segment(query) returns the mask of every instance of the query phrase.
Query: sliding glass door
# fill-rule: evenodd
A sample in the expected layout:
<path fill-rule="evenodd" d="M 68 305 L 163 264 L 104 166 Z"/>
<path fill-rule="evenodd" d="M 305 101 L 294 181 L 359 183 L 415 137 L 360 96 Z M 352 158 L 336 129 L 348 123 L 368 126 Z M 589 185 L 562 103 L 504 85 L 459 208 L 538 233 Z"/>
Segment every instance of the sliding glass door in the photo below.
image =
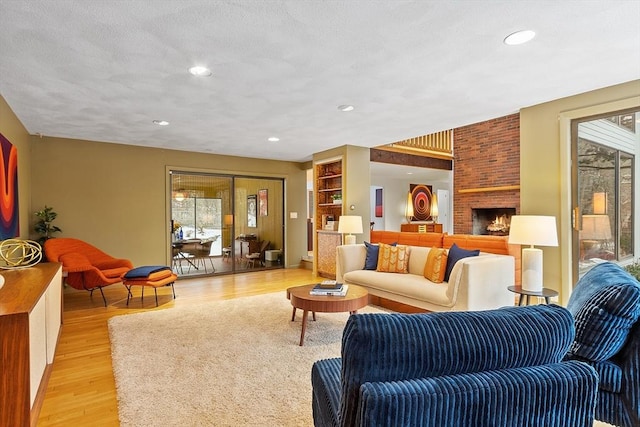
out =
<path fill-rule="evenodd" d="M 180 276 L 224 274 L 262 269 L 283 267 L 284 233 L 284 183 L 283 179 L 238 176 L 178 171 L 170 171 L 171 250 L 173 270 Z"/>
<path fill-rule="evenodd" d="M 579 277 L 596 264 L 605 261 L 622 262 L 632 260 L 637 250 L 634 246 L 634 210 L 635 160 L 634 153 L 640 145 L 639 110 L 631 110 L 612 113 L 602 116 L 573 121 L 572 129 L 573 143 L 574 187 L 573 196 L 574 216 L 574 277 Z"/>

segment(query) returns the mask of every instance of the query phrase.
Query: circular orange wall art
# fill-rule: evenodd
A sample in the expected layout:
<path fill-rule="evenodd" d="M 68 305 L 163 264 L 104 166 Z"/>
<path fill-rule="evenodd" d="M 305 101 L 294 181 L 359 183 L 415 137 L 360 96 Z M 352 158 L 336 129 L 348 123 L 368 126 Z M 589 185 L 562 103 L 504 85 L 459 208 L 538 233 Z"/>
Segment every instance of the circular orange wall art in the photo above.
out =
<path fill-rule="evenodd" d="M 430 211 L 432 195 L 430 185 L 414 184 L 410 184 L 410 188 L 414 211 L 413 221 L 426 221 L 430 219 Z"/>

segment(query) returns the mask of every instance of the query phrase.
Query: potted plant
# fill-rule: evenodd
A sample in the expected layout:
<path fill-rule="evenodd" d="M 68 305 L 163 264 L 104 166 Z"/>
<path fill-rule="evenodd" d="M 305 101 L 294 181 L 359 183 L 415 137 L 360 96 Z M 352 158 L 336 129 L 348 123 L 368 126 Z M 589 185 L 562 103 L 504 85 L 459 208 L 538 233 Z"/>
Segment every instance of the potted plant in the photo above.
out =
<path fill-rule="evenodd" d="M 332 200 L 334 204 L 337 204 L 342 203 L 342 197 L 341 193 L 335 193 L 331 195 Z"/>
<path fill-rule="evenodd" d="M 42 245 L 45 241 L 53 237 L 52 234 L 56 232 L 61 232 L 62 230 L 57 226 L 51 224 L 57 218 L 57 214 L 52 208 L 45 205 L 44 209 L 43 209 L 34 213 L 39 218 L 35 225 L 34 229 L 40 236 L 37 241 Z"/>
<path fill-rule="evenodd" d="M 631 264 L 624 267 L 627 272 L 628 272 L 639 281 L 640 281 L 640 259 Z"/>

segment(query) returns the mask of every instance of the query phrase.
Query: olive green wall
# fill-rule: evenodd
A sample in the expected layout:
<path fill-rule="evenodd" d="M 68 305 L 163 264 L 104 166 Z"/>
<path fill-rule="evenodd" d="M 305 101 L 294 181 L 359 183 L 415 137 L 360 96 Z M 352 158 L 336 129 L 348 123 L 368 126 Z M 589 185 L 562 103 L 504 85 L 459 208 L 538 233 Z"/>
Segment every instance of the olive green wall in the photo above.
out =
<path fill-rule="evenodd" d="M 19 216 L 20 238 L 28 238 L 32 213 L 32 209 L 30 203 L 31 197 L 31 163 L 30 136 L 25 128 L 2 96 L 0 94 L 0 133 L 12 143 L 17 148 L 18 156 L 18 180 L 19 202 Z"/>
<path fill-rule="evenodd" d="M 90 242 L 113 256 L 131 259 L 134 265 L 167 264 L 170 260 L 169 223 L 168 169 L 285 178 L 286 245 L 285 250 L 285 267 L 299 266 L 301 257 L 306 254 L 306 165 L 298 163 L 245 158 L 141 147 L 109 143 L 47 137 L 39 138 L 34 136 L 31 140 L 33 165 L 31 199 L 32 207 L 37 210 L 45 205 L 52 206 L 58 214 L 57 224 L 63 231 L 58 237 L 74 237 Z M 289 212 L 298 212 L 298 219 L 289 219 Z"/>
<path fill-rule="evenodd" d="M 558 223 L 559 248 L 542 247 L 544 254 L 544 286 L 560 291 L 560 302 L 566 304 L 576 279 L 571 272 L 572 255 L 571 250 L 572 227 L 571 218 L 570 167 L 571 163 L 569 131 L 570 119 L 591 116 L 621 109 L 640 106 L 640 79 L 627 83 L 585 93 L 522 109 L 520 113 L 520 180 L 521 214 L 542 215 L 554 215 Z M 640 146 L 636 153 L 636 187 L 635 200 L 638 201 L 638 170 L 640 151 Z M 638 213 L 640 209 L 635 210 L 636 233 L 635 238 L 636 248 L 640 247 L 638 235 L 639 229 Z"/>

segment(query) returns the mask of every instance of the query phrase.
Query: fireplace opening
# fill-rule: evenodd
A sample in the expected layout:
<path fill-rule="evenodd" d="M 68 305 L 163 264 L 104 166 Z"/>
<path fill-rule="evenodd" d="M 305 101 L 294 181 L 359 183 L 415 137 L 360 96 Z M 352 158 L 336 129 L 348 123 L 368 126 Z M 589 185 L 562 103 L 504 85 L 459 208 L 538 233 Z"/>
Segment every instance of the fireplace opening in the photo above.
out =
<path fill-rule="evenodd" d="M 510 221 L 512 216 L 516 214 L 516 208 L 474 208 L 472 211 L 472 234 L 477 235 L 499 235 L 503 236 L 509 234 Z"/>

